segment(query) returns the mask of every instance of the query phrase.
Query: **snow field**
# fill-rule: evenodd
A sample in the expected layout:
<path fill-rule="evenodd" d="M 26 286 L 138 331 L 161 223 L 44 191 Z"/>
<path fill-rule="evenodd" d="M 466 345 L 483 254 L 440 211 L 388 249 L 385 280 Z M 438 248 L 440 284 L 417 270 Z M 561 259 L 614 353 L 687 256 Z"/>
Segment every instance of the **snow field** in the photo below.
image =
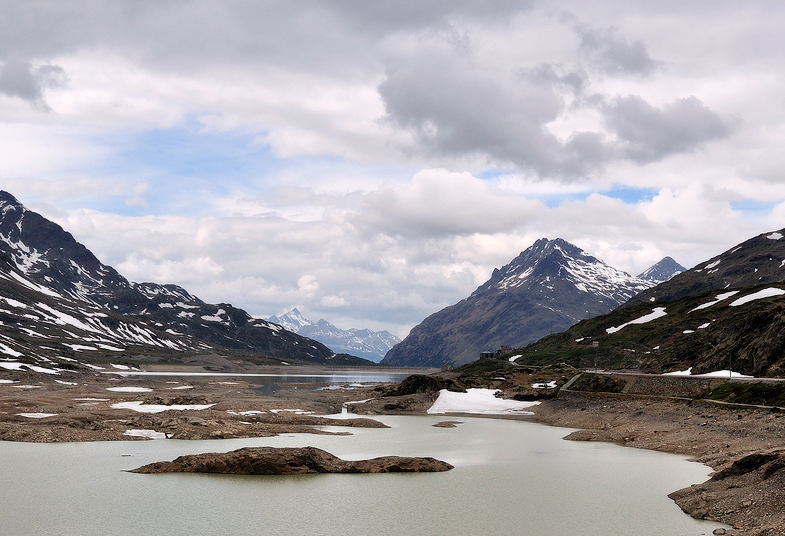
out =
<path fill-rule="evenodd" d="M 438 398 L 432 406 L 427 410 L 427 414 L 461 413 L 490 414 L 509 414 L 529 415 L 533 414 L 525 409 L 539 404 L 539 402 L 529 402 L 501 399 L 494 395 L 500 390 L 494 389 L 471 388 L 464 393 L 449 391 L 445 389 L 441 390 Z"/>

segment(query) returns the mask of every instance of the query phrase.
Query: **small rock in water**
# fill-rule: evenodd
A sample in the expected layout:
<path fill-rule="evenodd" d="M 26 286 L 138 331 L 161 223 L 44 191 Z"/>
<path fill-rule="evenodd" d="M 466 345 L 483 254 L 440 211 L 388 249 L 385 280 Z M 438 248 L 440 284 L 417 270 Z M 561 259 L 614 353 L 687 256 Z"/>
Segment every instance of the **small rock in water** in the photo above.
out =
<path fill-rule="evenodd" d="M 432 425 L 433 427 L 448 428 L 454 428 L 458 425 L 464 423 L 460 421 L 441 421 Z"/>
<path fill-rule="evenodd" d="M 712 534 L 717 535 L 724 535 L 727 533 L 726 529 L 722 528 L 717 528 L 716 530 L 715 528 Z"/>

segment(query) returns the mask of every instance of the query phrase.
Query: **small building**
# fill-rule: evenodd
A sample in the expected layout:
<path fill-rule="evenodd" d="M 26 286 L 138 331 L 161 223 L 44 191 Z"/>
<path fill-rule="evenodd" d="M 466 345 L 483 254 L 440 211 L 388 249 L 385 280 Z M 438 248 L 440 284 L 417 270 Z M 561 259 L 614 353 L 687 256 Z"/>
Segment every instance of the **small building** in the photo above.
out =
<path fill-rule="evenodd" d="M 480 352 L 480 359 L 491 359 L 495 358 L 496 354 L 496 352 L 490 352 L 486 351 L 484 352 Z"/>

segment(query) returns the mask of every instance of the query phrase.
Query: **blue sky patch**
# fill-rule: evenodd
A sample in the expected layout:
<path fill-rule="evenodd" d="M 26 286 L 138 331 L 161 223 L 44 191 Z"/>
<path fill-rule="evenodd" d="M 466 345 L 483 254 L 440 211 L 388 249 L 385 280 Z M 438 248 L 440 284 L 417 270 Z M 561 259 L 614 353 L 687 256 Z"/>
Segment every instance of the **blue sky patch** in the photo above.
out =
<path fill-rule="evenodd" d="M 777 204 L 776 202 L 766 202 L 748 199 L 737 201 L 731 201 L 730 204 L 731 209 L 735 211 L 742 212 L 744 218 L 750 221 L 761 221 L 767 218 L 772 210 Z"/>
<path fill-rule="evenodd" d="M 641 202 L 651 201 L 658 193 L 657 190 L 649 188 L 637 188 L 624 185 L 619 185 L 615 184 L 608 190 L 598 192 L 603 195 L 621 200 L 628 204 L 635 204 Z"/>

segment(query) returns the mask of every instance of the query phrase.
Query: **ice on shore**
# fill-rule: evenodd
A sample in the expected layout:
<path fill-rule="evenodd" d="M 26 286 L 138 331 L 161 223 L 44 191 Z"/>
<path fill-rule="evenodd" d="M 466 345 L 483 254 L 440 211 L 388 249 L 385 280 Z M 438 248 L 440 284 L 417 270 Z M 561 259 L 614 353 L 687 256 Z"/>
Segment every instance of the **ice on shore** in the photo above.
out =
<path fill-rule="evenodd" d="M 145 392 L 150 392 L 153 390 L 149 388 L 141 387 L 128 386 L 126 387 L 113 387 L 105 389 L 114 392 L 138 393 Z"/>
<path fill-rule="evenodd" d="M 145 404 L 141 401 L 133 401 L 131 402 L 122 402 L 113 404 L 109 407 L 113 409 L 127 409 L 142 413 L 158 413 L 171 410 L 201 410 L 208 409 L 216 404 L 208 404 L 200 405 L 196 404 L 190 405 L 171 405 L 149 404 Z"/>
<path fill-rule="evenodd" d="M 166 433 L 147 429 L 128 429 L 123 434 L 124 436 L 137 437 L 141 437 L 151 439 L 167 439 Z"/>
<path fill-rule="evenodd" d="M 556 380 L 555 380 L 545 383 L 536 383 L 532 384 L 532 388 L 537 389 L 553 389 L 557 387 L 557 383 Z"/>
<path fill-rule="evenodd" d="M 22 417 L 40 419 L 55 416 L 58 414 L 44 413 L 18 413 L 17 415 Z"/>
<path fill-rule="evenodd" d="M 470 388 L 465 393 L 449 391 L 442 389 L 437 400 L 427 411 L 428 414 L 459 413 L 490 414 L 507 414 L 530 415 L 533 413 L 524 410 L 540 403 L 535 401 L 520 401 L 497 398 L 495 394 L 500 390 L 494 389 Z"/>

